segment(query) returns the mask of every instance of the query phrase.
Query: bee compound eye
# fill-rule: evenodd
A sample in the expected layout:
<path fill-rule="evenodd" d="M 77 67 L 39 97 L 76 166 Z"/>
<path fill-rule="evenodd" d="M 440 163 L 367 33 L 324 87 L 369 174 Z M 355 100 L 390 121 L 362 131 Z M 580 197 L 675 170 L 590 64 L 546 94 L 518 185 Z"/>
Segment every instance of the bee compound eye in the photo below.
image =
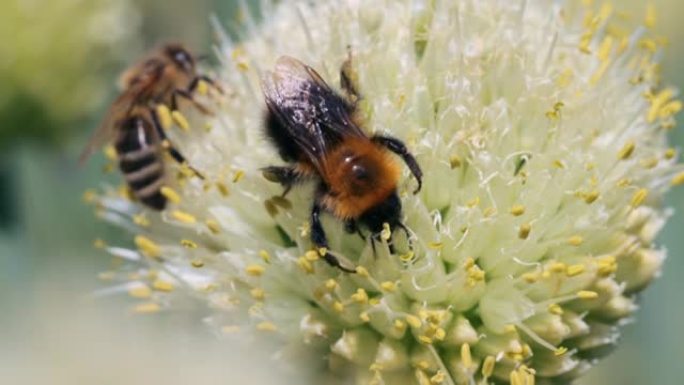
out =
<path fill-rule="evenodd" d="M 367 169 L 363 166 L 358 164 L 354 164 L 351 169 L 351 173 L 354 179 L 357 180 L 366 180 L 369 178 L 369 174 Z"/>

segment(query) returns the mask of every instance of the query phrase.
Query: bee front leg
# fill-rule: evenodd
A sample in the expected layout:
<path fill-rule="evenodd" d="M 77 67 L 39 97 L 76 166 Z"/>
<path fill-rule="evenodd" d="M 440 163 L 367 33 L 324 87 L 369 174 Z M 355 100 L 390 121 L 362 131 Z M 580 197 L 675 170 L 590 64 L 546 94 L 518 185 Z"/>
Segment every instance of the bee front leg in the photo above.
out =
<path fill-rule="evenodd" d="M 307 176 L 299 171 L 296 167 L 290 166 L 270 166 L 261 169 L 263 177 L 269 181 L 281 184 L 285 188 L 281 196 L 284 198 L 294 185 L 304 182 L 307 178 Z"/>
<path fill-rule="evenodd" d="M 328 252 L 329 247 L 328 245 L 326 236 L 320 220 L 320 217 L 322 213 L 322 209 L 318 197 L 317 197 L 312 208 L 311 215 L 311 240 L 318 250 L 325 249 L 325 253 L 322 257 L 328 264 L 345 272 L 352 273 L 356 272 L 355 268 L 352 269 L 342 266 L 338 258 Z"/>
<path fill-rule="evenodd" d="M 366 236 L 362 233 L 360 228 L 357 223 L 356 220 L 351 219 L 344 222 L 345 230 L 346 232 L 350 234 L 355 233 L 359 235 L 365 242 L 367 240 Z"/>
<path fill-rule="evenodd" d="M 159 122 L 159 119 L 155 110 L 151 108 L 149 110 L 152 117 L 153 124 L 161 142 L 163 148 L 166 149 L 175 161 L 182 165 L 187 165 L 193 173 L 199 177 L 200 179 L 204 179 L 204 177 L 199 171 L 192 167 L 184 156 L 176 149 L 168 138 Z"/>
<path fill-rule="evenodd" d="M 213 112 L 203 105 L 195 100 L 190 91 L 180 89 L 176 89 L 172 91 L 171 102 L 171 107 L 173 111 L 178 110 L 178 98 L 180 97 L 188 101 L 197 109 L 202 113 L 206 115 L 213 115 Z"/>
<path fill-rule="evenodd" d="M 422 184 L 422 179 L 423 173 L 416 159 L 408 150 L 406 146 L 403 142 L 396 138 L 389 136 L 376 135 L 371 138 L 373 142 L 382 146 L 401 157 L 404 161 L 417 181 L 419 186 L 414 191 L 414 195 L 420 191 Z"/>
<path fill-rule="evenodd" d="M 205 82 L 221 94 L 225 94 L 224 90 L 212 79 L 205 75 L 197 75 L 191 82 L 188 88 L 188 92 L 194 93 L 201 81 Z"/>

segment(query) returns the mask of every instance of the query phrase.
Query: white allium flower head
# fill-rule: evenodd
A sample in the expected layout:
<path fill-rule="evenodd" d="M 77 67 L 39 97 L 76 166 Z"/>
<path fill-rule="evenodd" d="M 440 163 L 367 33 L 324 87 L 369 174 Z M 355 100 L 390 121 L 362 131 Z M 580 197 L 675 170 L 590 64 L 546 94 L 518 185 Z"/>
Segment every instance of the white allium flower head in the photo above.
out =
<path fill-rule="evenodd" d="M 661 207 L 664 193 L 673 185 L 684 183 L 684 174 L 665 138 L 681 105 L 673 89 L 660 85 L 657 66 L 662 44 L 648 32 L 654 18 L 627 18 L 608 5 L 592 6 L 591 2 L 475 0 L 347 1 L 262 3 L 263 21 L 257 25 L 248 15 L 245 34 L 238 44 L 219 32 L 219 80 L 226 93 L 199 96 L 217 112 L 210 118 L 188 108 L 183 110 L 190 127 L 178 112 L 166 125 L 172 140 L 207 179 L 189 177 L 186 166 L 173 171 L 164 192 L 170 203 L 161 214 L 121 198 L 113 188 L 95 197 L 103 217 L 134 231 L 137 250 L 105 246 L 112 254 L 130 260 L 124 269 L 106 275 L 143 301 L 135 308 L 142 313 L 172 308 L 180 297 L 194 296 L 213 310 L 209 322 L 224 334 L 264 337 L 279 342 L 281 361 L 308 352 L 307 367 L 322 377 L 335 375 L 357 384 L 501 384 L 566 383 L 579 376 L 615 346 L 621 324 L 637 310 L 636 295 L 657 275 L 666 252 L 653 243 L 669 212 Z M 342 223 L 329 215 L 323 220 L 332 252 L 347 264 L 358 266 L 357 274 L 344 273 L 321 261 L 308 238 L 313 185 L 298 186 L 283 200 L 281 187 L 264 179 L 259 168 L 283 163 L 263 134 L 265 108 L 259 79 L 282 54 L 295 57 L 318 71 L 335 89 L 349 49 L 361 99 L 360 105 L 366 132 L 390 134 L 405 141 L 425 172 L 422 191 L 413 196 L 414 181 L 405 169 L 400 186 L 404 221 L 414 236 L 412 252 L 404 245 L 391 255 L 384 232 L 374 254 L 370 241 L 344 232 Z"/>

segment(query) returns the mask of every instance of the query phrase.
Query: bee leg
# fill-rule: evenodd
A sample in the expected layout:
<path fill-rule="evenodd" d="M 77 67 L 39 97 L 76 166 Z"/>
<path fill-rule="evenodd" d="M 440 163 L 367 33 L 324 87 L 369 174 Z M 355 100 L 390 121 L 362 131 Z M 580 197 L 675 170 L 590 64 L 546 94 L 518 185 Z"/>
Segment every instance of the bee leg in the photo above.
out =
<path fill-rule="evenodd" d="M 340 85 L 343 90 L 347 96 L 348 101 L 354 106 L 361 98 L 360 94 L 356 86 L 357 80 L 357 76 L 352 66 L 352 62 L 353 58 L 351 48 L 349 45 L 347 48 L 348 53 L 348 57 L 343 63 L 340 70 Z"/>
<path fill-rule="evenodd" d="M 206 115 L 213 115 L 212 111 L 211 111 L 206 107 L 200 103 L 195 100 L 191 93 L 186 90 L 179 89 L 175 89 L 172 93 L 171 102 L 171 107 L 173 111 L 178 110 L 178 98 L 181 97 L 185 99 L 190 102 L 193 106 L 201 112 Z"/>
<path fill-rule="evenodd" d="M 350 234 L 355 233 L 359 235 L 365 242 L 366 240 L 366 236 L 362 233 L 360 228 L 355 220 L 351 219 L 344 222 L 345 230 L 346 232 Z"/>
<path fill-rule="evenodd" d="M 285 189 L 281 195 L 284 198 L 294 185 L 303 182 L 306 178 L 306 176 L 297 170 L 296 167 L 280 166 L 270 166 L 261 169 L 263 177 L 269 181 L 281 184 Z"/>
<path fill-rule="evenodd" d="M 323 259 L 330 265 L 337 268 L 345 272 L 352 273 L 356 272 L 355 268 L 351 269 L 341 265 L 339 259 L 327 251 L 328 247 L 327 239 L 320 220 L 320 216 L 322 212 L 322 209 L 317 199 L 315 200 L 311 213 L 311 240 L 318 250 L 323 248 L 326 249 Z"/>
<path fill-rule="evenodd" d="M 214 80 L 209 77 L 205 75 L 197 75 L 191 82 L 188 88 L 188 92 L 193 93 L 199 85 L 200 81 L 204 81 L 221 94 L 225 94 L 223 88 L 218 85 Z"/>
<path fill-rule="evenodd" d="M 157 112 L 150 108 L 150 113 L 156 130 L 162 143 L 162 147 L 168 151 L 175 161 L 182 165 L 183 164 L 187 165 L 193 172 L 196 175 L 201 179 L 204 179 L 204 177 L 199 171 L 192 167 L 184 156 L 175 148 L 166 135 L 160 123 L 156 113 Z"/>
<path fill-rule="evenodd" d="M 405 144 L 398 139 L 388 136 L 376 135 L 372 137 L 372 141 L 377 144 L 381 145 L 401 157 L 404 161 L 417 181 L 419 186 L 414 191 L 414 195 L 420 191 L 422 184 L 422 179 L 423 173 L 416 159 L 408 150 Z"/>

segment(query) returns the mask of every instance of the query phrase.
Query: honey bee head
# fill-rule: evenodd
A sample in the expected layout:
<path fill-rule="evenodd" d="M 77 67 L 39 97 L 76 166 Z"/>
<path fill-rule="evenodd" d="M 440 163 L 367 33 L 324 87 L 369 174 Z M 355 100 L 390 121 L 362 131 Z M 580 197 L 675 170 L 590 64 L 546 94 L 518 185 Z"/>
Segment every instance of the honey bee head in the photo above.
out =
<path fill-rule="evenodd" d="M 383 229 L 383 224 L 386 223 L 393 229 L 401 226 L 401 202 L 396 191 L 393 191 L 388 197 L 363 213 L 359 219 L 360 222 L 367 226 L 372 233 L 380 233 Z"/>
<path fill-rule="evenodd" d="M 182 45 L 173 43 L 175 44 L 168 44 L 164 47 L 163 51 L 169 60 L 173 63 L 182 71 L 186 73 L 190 74 L 194 73 L 195 69 L 195 60 L 188 50 L 183 47 Z"/>

